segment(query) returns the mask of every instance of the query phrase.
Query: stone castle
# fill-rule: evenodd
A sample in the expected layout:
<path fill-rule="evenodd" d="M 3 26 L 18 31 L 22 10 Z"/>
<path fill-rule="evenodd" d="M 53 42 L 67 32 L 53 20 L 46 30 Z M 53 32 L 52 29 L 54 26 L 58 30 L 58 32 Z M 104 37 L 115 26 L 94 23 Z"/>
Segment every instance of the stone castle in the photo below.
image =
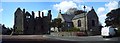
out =
<path fill-rule="evenodd" d="M 24 8 L 23 11 L 19 8 L 18 7 L 14 14 L 14 27 L 15 31 L 14 29 L 14 34 L 30 34 L 35 35 L 46 34 L 50 34 L 50 23 L 52 18 L 51 11 L 52 10 L 48 10 L 48 12 L 47 16 L 44 16 L 44 12 L 41 13 L 43 14 L 40 14 L 40 11 L 38 11 L 38 13 L 39 17 L 35 17 L 35 14 L 32 10 L 31 15 L 27 10 L 26 12 Z M 43 15 L 41 16 L 39 15 Z"/>

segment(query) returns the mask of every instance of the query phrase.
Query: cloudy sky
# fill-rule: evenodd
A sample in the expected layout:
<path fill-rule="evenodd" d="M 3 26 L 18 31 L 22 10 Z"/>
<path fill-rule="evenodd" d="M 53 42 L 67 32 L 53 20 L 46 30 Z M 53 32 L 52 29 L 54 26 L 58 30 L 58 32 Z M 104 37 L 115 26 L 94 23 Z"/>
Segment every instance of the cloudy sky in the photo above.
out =
<path fill-rule="evenodd" d="M 12 27 L 14 23 L 14 14 L 15 10 L 19 7 L 22 9 L 25 8 L 27 12 L 28 11 L 29 12 L 34 11 L 35 12 L 35 16 L 38 16 L 38 11 L 41 11 L 45 13 L 46 16 L 48 10 L 52 10 L 53 19 L 57 17 L 59 9 L 63 10 L 62 11 L 62 13 L 66 12 L 67 9 L 72 8 L 76 8 L 80 10 L 84 10 L 83 9 L 84 4 L 86 7 L 86 11 L 90 11 L 92 7 L 94 8 L 99 18 L 99 21 L 103 24 L 101 25 L 105 25 L 104 20 L 106 18 L 106 14 L 112 10 L 118 8 L 118 0 L 114 1 L 116 0 L 111 0 L 107 1 L 109 0 L 103 1 L 95 1 L 83 0 L 85 1 L 81 0 L 73 0 L 75 1 L 71 0 L 66 0 L 58 1 L 60 0 L 56 1 L 51 0 L 53 1 L 37 1 L 39 0 L 31 1 L 22 1 L 24 0 L 18 1 L 10 1 L 2 0 L 0 3 L 0 22 L 1 24 L 5 24 L 7 28 L 8 27 Z"/>

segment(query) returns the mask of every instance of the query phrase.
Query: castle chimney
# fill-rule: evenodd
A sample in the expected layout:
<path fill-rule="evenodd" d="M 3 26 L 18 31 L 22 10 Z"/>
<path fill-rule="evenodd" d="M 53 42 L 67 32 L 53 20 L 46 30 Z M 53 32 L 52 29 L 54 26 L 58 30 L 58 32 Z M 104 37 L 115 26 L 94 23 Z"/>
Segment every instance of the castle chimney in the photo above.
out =
<path fill-rule="evenodd" d="M 34 18 L 34 14 L 35 14 L 33 10 L 32 13 L 33 18 Z"/>
<path fill-rule="evenodd" d="M 48 18 L 51 20 L 52 19 L 51 10 L 48 10 Z"/>
<path fill-rule="evenodd" d="M 40 11 L 38 11 L 39 18 L 40 16 L 41 18 L 40 14 Z"/>
<path fill-rule="evenodd" d="M 25 14 L 25 9 L 23 9 L 23 13 Z"/>
<path fill-rule="evenodd" d="M 44 17 L 44 12 L 42 12 L 42 17 Z"/>

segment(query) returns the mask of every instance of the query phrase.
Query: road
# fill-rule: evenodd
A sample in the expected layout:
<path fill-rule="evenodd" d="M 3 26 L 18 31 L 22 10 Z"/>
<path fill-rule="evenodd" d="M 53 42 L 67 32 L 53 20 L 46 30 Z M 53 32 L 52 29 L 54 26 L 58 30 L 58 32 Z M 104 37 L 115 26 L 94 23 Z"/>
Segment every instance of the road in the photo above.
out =
<path fill-rule="evenodd" d="M 9 35 L 5 35 L 1 36 L 0 34 L 0 37 L 2 37 L 2 43 L 118 43 L 118 38 L 120 37 L 107 38 L 103 38 L 100 36 L 83 36 L 79 37 L 75 36 L 58 36 L 44 35 L 15 35 L 11 36 Z"/>
<path fill-rule="evenodd" d="M 57 36 L 45 35 L 47 36 L 43 36 L 49 38 L 62 40 L 73 41 L 118 41 L 118 39 L 119 37 L 106 38 L 102 38 L 102 36 Z"/>

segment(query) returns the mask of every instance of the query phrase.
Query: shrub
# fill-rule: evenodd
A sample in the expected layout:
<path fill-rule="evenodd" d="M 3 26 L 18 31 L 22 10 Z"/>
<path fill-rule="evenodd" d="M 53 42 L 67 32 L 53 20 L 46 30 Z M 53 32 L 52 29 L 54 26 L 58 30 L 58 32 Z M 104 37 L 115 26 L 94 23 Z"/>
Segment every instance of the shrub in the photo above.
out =
<path fill-rule="evenodd" d="M 117 32 L 119 37 L 120 35 L 120 28 L 119 27 Z"/>
<path fill-rule="evenodd" d="M 75 27 L 73 27 L 65 31 L 68 32 L 76 32 L 80 31 L 80 29 Z"/>

